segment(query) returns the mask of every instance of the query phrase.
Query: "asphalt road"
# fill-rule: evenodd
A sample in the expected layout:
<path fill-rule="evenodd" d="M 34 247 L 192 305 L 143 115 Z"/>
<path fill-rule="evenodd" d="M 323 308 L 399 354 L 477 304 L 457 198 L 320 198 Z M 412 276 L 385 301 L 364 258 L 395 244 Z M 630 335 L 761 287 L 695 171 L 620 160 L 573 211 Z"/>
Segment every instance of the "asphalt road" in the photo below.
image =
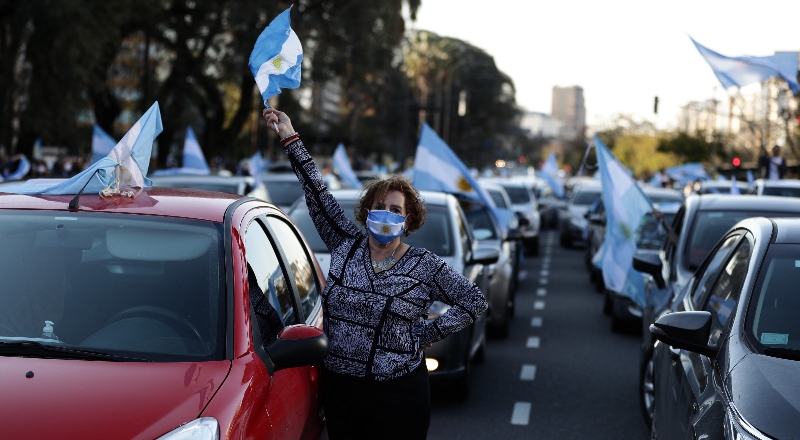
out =
<path fill-rule="evenodd" d="M 519 439 L 647 439 L 650 433 L 643 421 L 638 401 L 638 343 L 640 336 L 635 333 L 619 334 L 610 332 L 610 319 L 602 314 L 602 296 L 592 289 L 583 260 L 584 248 L 566 249 L 559 247 L 556 231 L 545 231 L 541 239 L 540 256 L 523 260 L 523 268 L 527 274 L 517 293 L 516 313 L 508 339 L 489 338 L 485 363 L 473 366 L 471 379 L 472 393 L 467 402 L 452 401 L 439 389 L 433 389 L 433 414 L 428 438 L 433 440 L 458 439 L 480 440 Z"/>

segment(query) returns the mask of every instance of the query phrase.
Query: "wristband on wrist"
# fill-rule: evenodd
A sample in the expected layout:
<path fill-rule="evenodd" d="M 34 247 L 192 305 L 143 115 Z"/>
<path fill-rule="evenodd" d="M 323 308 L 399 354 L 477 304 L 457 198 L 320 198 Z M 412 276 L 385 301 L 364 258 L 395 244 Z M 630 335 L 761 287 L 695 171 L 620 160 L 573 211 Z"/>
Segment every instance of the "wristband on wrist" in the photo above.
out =
<path fill-rule="evenodd" d="M 284 137 L 280 140 L 280 142 L 284 147 L 298 139 L 299 139 L 299 134 L 295 132 Z"/>

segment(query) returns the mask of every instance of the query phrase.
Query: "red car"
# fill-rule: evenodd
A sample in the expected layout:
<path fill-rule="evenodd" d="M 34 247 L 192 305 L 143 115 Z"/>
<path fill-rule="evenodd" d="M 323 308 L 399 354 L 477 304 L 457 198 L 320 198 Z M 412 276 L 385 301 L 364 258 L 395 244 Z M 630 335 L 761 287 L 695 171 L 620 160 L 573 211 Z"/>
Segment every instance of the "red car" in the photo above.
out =
<path fill-rule="evenodd" d="M 277 439 L 316 439 L 323 432 L 324 420 L 318 388 L 319 364 L 327 353 L 327 340 L 322 332 L 320 295 L 324 280 L 313 255 L 293 223 L 273 205 L 260 200 L 215 192 L 165 188 L 139 189 L 134 197 L 85 195 L 33 196 L 0 194 L 0 397 L 0 437 L 7 439 L 59 438 L 176 439 L 258 438 Z"/>

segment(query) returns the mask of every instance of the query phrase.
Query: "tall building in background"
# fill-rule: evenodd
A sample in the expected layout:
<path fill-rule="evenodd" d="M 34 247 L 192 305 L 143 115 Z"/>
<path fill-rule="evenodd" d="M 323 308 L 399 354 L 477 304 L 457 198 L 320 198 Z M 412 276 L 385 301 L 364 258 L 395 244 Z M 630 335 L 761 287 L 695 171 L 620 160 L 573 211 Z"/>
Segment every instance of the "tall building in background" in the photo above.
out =
<path fill-rule="evenodd" d="M 553 87 L 552 102 L 552 109 L 551 113 L 552 117 L 562 123 L 562 130 L 561 137 L 565 139 L 573 139 L 584 136 L 586 124 L 585 106 L 584 102 L 583 89 L 579 86 L 562 87 L 556 86 Z"/>

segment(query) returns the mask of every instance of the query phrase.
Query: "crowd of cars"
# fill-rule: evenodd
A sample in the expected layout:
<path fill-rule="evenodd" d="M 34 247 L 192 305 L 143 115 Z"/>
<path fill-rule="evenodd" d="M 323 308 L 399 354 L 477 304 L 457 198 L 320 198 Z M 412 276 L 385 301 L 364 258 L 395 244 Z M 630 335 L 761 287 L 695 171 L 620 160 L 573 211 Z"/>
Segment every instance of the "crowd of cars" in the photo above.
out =
<path fill-rule="evenodd" d="M 103 199 L 97 195 L 26 196 L 0 193 L 0 214 L 5 226 L 0 233 L 0 267 L 5 285 L 0 290 L 0 386 L 15 399 L 0 399 L 4 435 L 36 438 L 70 433 L 114 432 L 116 437 L 182 438 L 249 437 L 256 431 L 270 438 L 317 439 L 325 426 L 318 390 L 319 364 L 327 352 L 319 302 L 331 256 L 310 221 L 298 181 L 291 171 L 275 169 L 261 176 L 164 176 L 132 198 Z M 495 206 L 514 214 L 501 217 L 477 200 L 436 192 L 422 192 L 428 210 L 425 225 L 405 241 L 431 250 L 482 288 L 490 308 L 470 326 L 426 349 L 426 361 L 433 386 L 442 386 L 459 401 L 470 397 L 470 366 L 485 359 L 488 336 L 506 337 L 515 312 L 520 260 L 538 254 L 540 230 L 555 227 L 565 248 L 584 243 L 590 279 L 605 297 L 603 312 L 611 316 L 612 330 L 641 328 L 639 392 L 643 416 L 656 438 L 790 438 L 800 431 L 800 405 L 798 401 L 800 297 L 792 286 L 799 271 L 800 221 L 800 181 L 756 181 L 737 196 L 704 190 L 686 197 L 673 190 L 644 189 L 657 210 L 647 215 L 635 234 L 639 250 L 632 263 L 643 275 L 643 308 L 624 294 L 607 290 L 592 257 L 602 243 L 605 225 L 600 183 L 593 179 L 575 179 L 565 200 L 551 198 L 542 181 L 506 178 L 480 180 Z M 350 217 L 360 190 L 343 188 L 330 176 L 327 185 Z M 43 402 L 71 410 L 50 415 L 52 423 L 36 423 Z M 448 305 L 436 302 L 428 314 L 430 320 L 447 311 Z"/>
<path fill-rule="evenodd" d="M 638 250 L 631 264 L 643 275 L 644 307 L 636 304 L 624 295 L 604 288 L 601 272 L 591 259 L 603 241 L 605 222 L 601 200 L 585 211 L 586 224 L 577 221 L 579 210 L 576 200 L 600 189 L 598 184 L 580 180 L 571 188 L 559 229 L 564 247 L 573 245 L 579 237 L 575 230 L 583 226 L 588 272 L 596 290 L 605 294 L 603 312 L 612 316 L 612 330 L 641 331 L 639 393 L 643 417 L 651 430 L 651 438 L 736 439 L 794 438 L 800 430 L 800 403 L 797 399 L 800 374 L 800 293 L 793 287 L 800 273 L 800 180 L 767 181 L 759 179 L 732 192 L 732 182 L 707 182 L 696 186 L 696 191 L 686 197 L 659 189 L 642 188 L 653 202 L 656 212 L 646 215 L 635 234 Z"/>
<path fill-rule="evenodd" d="M 121 438 L 198 439 L 260 437 L 278 439 L 318 439 L 325 426 L 319 391 L 319 364 L 327 353 L 327 340 L 322 330 L 321 294 L 330 257 L 308 218 L 299 183 L 293 173 L 277 169 L 259 176 L 181 175 L 153 177 L 153 187 L 137 190 L 133 197 L 102 198 L 97 194 L 42 196 L 0 193 L 0 218 L 5 226 L 0 233 L 0 271 L 5 284 L 0 290 L 0 384 L 7 399 L 0 399 L 2 435 L 12 438 L 54 438 L 66 432 L 84 438 L 100 431 Z M 467 328 L 431 345 L 425 355 L 433 386 L 442 386 L 455 400 L 469 398 L 471 365 L 486 357 L 487 334 L 505 337 L 515 310 L 515 295 L 523 247 L 529 255 L 538 253 L 539 214 L 533 189 L 516 182 L 508 187 L 527 191 L 512 198 L 502 181 L 492 189 L 514 215 L 501 217 L 476 200 L 435 192 L 422 192 L 428 210 L 425 225 L 405 241 L 433 251 L 480 287 L 491 307 Z M 341 188 L 331 175 L 327 185 L 350 215 L 360 191 Z M 434 303 L 427 319 L 434 319 L 448 310 L 448 304 Z M 37 421 L 44 407 L 68 408 L 48 415 L 48 424 Z M 363 174 L 365 182 L 377 175 Z"/>

